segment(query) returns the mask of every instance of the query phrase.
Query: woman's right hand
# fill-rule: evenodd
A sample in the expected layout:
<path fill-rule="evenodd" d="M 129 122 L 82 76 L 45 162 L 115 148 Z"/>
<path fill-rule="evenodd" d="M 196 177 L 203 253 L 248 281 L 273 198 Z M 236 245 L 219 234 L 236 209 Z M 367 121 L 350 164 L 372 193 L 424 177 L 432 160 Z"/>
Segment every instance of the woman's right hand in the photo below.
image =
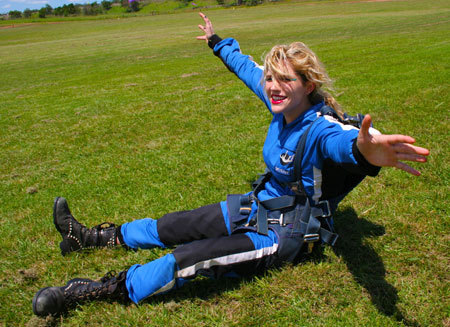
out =
<path fill-rule="evenodd" d="M 206 34 L 204 35 L 195 37 L 199 40 L 205 40 L 206 42 L 207 43 L 209 39 L 214 33 L 213 27 L 211 22 L 208 17 L 201 12 L 199 12 L 199 14 L 202 18 L 204 21 L 205 25 L 203 25 L 199 24 L 198 27 Z"/>

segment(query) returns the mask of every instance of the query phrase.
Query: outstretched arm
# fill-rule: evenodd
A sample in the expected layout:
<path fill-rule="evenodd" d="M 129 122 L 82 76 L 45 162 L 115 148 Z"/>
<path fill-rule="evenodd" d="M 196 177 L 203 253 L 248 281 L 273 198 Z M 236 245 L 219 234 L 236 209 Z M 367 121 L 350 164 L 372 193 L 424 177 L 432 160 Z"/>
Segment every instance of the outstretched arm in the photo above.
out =
<path fill-rule="evenodd" d="M 384 167 L 396 167 L 416 176 L 420 176 L 420 172 L 403 162 L 403 160 L 423 163 L 427 161 L 426 156 L 429 156 L 429 150 L 424 148 L 412 145 L 415 141 L 415 139 L 409 136 L 403 135 L 373 135 L 369 133 L 371 121 L 370 115 L 366 115 L 362 123 L 357 140 L 357 147 L 366 160 L 373 165 Z"/>
<path fill-rule="evenodd" d="M 222 39 L 214 33 L 213 25 L 207 16 L 200 12 L 199 14 L 204 21 L 204 25 L 198 25 L 199 29 L 203 31 L 205 35 L 197 36 L 196 39 L 206 41 L 209 47 L 214 50 L 214 54 L 219 57 L 228 69 L 232 72 L 251 90 L 260 98 L 269 110 L 271 110 L 271 104 L 264 91 L 263 83 L 261 83 L 263 74 L 263 67 L 256 64 L 250 56 L 242 54 L 238 42 L 231 38 Z"/>

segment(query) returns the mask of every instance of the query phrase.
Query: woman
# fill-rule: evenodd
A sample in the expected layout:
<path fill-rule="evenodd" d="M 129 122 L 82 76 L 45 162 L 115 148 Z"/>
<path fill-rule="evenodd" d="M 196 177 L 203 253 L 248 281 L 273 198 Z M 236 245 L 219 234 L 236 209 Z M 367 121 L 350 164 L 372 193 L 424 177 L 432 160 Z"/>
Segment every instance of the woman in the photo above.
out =
<path fill-rule="evenodd" d="M 65 286 L 44 288 L 38 291 L 33 299 L 33 310 L 36 315 L 58 314 L 85 300 L 104 299 L 121 299 L 137 303 L 146 298 L 181 286 L 185 282 L 199 274 L 215 277 L 225 275 L 246 275 L 288 262 L 295 262 L 318 242 L 333 244 L 338 236 L 333 232 L 332 215 L 340 201 L 367 175 L 376 176 L 381 166 L 392 166 L 418 176 L 419 172 L 400 160 L 425 162 L 429 150 L 411 145 L 415 142 L 412 137 L 401 135 L 382 135 L 371 128 L 371 119 L 368 115 L 362 120 L 360 130 L 346 123 L 339 106 L 332 96 L 323 89 L 330 81 L 324 69 L 313 52 L 302 43 L 294 43 L 289 46 L 275 46 L 265 58 L 264 69 L 258 66 L 247 56 L 241 54 L 237 42 L 231 38 L 223 40 L 214 34 L 212 24 L 205 15 L 200 14 L 206 25 L 199 25 L 204 34 L 197 39 L 207 41 L 214 52 L 265 104 L 273 116 L 263 150 L 263 156 L 268 170 L 256 183 L 253 191 L 244 195 L 229 195 L 225 201 L 189 211 L 170 213 L 157 220 L 146 218 L 121 225 L 105 224 L 88 229 L 72 217 L 65 198 L 56 198 L 54 206 L 54 222 L 63 239 L 60 245 L 63 255 L 86 248 L 121 245 L 131 249 L 174 246 L 181 244 L 172 253 L 143 265 L 135 265 L 115 276 L 107 276 L 98 281 L 79 278 L 70 280 Z"/>

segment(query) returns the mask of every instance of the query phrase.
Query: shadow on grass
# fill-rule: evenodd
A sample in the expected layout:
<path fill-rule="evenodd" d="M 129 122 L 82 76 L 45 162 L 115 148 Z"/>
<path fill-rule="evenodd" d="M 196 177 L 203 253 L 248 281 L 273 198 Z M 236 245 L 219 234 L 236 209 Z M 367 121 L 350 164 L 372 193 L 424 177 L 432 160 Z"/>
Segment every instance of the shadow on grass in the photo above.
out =
<path fill-rule="evenodd" d="M 364 242 L 364 238 L 381 236 L 385 234 L 384 227 L 373 223 L 363 218 L 359 218 L 352 208 L 345 208 L 337 212 L 335 219 L 336 229 L 340 237 L 334 249 L 335 254 L 343 259 L 356 282 L 366 289 L 369 294 L 374 305 L 381 314 L 392 317 L 398 321 L 408 326 L 417 326 L 417 324 L 406 319 L 396 306 L 398 299 L 397 290 L 385 280 L 386 271 L 382 259 L 371 246 Z M 186 285 L 182 289 L 159 296 L 147 299 L 147 303 L 178 301 L 194 297 L 204 300 L 208 300 L 224 292 L 240 288 L 241 282 L 250 282 L 256 277 L 265 273 L 261 273 L 257 275 L 243 278 L 227 278 L 194 280 Z M 318 250 L 309 255 L 304 257 L 299 264 L 306 261 L 320 262 L 325 258 L 322 251 Z"/>
<path fill-rule="evenodd" d="M 385 231 L 384 227 L 373 223 L 363 218 L 359 218 L 352 208 L 345 208 L 335 213 L 335 228 L 340 237 L 336 245 L 333 249 L 336 255 L 343 259 L 356 282 L 366 289 L 370 296 L 372 302 L 379 312 L 387 316 L 391 316 L 408 326 L 418 326 L 415 322 L 408 321 L 398 309 L 396 305 L 398 299 L 397 290 L 385 280 L 386 271 L 382 260 L 372 247 L 364 242 L 364 238 L 384 235 Z"/>

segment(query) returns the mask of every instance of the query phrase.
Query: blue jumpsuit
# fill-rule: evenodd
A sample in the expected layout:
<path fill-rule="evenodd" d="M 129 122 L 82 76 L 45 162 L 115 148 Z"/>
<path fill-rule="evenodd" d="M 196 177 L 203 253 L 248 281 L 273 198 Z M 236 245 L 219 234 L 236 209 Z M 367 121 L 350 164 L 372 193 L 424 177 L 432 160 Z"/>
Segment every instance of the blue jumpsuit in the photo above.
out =
<path fill-rule="evenodd" d="M 126 284 L 130 299 L 136 303 L 152 295 L 159 294 L 180 286 L 185 282 L 199 274 L 216 277 L 228 274 L 242 275 L 265 269 L 278 263 L 277 252 L 280 240 L 276 232 L 270 227 L 267 235 L 260 234 L 253 230 L 239 228 L 251 220 L 257 212 L 257 203 L 253 202 L 250 213 L 245 221 L 233 221 L 226 200 L 218 204 L 212 205 L 186 212 L 169 214 L 157 220 L 147 218 L 130 222 L 122 225 L 121 230 L 125 244 L 132 248 L 151 248 L 156 246 L 163 247 L 181 244 L 172 253 L 143 265 L 133 265 L 127 272 Z M 379 169 L 366 161 L 356 147 L 357 128 L 342 124 L 330 116 L 318 116 L 323 103 L 316 103 L 294 121 L 286 125 L 282 114 L 273 114 L 262 83 L 263 69 L 252 61 L 250 57 L 242 54 L 236 40 L 229 38 L 218 42 L 214 47 L 214 52 L 224 63 L 241 80 L 262 100 L 273 116 L 263 148 L 263 158 L 272 176 L 265 184 L 264 189 L 256 195 L 260 201 L 287 195 L 293 195 L 292 190 L 283 183 L 294 182 L 293 165 L 297 144 L 301 136 L 313 121 L 315 122 L 308 135 L 302 159 L 302 181 L 309 201 L 314 204 L 322 200 L 329 200 L 332 213 L 336 210 L 338 203 L 367 175 L 376 176 Z"/>

